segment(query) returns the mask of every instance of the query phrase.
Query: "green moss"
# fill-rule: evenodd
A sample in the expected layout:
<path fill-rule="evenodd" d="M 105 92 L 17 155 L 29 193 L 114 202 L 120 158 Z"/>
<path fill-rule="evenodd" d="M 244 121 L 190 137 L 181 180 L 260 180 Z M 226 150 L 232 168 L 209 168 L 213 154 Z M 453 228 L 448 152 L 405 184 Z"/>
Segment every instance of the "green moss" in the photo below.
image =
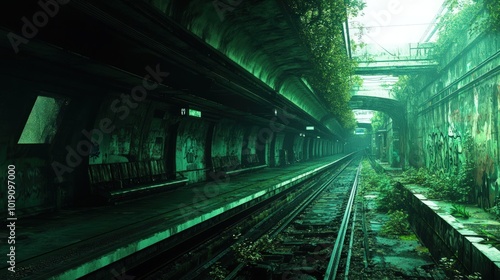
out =
<path fill-rule="evenodd" d="M 407 235 L 403 235 L 399 236 L 399 240 L 400 239 L 404 241 L 417 241 L 418 239 L 416 235 L 414 234 L 411 234 Z"/>

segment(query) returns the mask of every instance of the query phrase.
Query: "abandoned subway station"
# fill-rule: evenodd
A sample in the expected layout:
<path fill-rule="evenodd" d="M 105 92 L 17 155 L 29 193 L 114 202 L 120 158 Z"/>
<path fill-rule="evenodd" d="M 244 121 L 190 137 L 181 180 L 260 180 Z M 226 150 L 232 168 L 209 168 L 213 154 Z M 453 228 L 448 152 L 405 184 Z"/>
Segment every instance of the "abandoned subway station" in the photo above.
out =
<path fill-rule="evenodd" d="M 500 279 L 500 143 L 499 139 L 500 67 L 500 2 L 493 0 L 188 0 L 41 0 L 11 1 L 3 7 L 4 14 L 0 19 L 1 86 L 0 113 L 0 199 L 4 224 L 0 236 L 0 279 Z"/>

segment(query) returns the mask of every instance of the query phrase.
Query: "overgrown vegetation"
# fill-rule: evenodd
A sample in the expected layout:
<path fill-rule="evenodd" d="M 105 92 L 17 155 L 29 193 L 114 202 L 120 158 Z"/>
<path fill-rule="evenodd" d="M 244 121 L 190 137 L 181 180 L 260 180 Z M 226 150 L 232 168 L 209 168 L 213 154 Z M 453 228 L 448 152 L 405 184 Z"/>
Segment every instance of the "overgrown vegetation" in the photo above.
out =
<path fill-rule="evenodd" d="M 387 123 L 389 119 L 389 116 L 383 112 L 375 111 L 372 118 L 371 119 L 372 130 L 376 133 L 378 130 L 383 128 L 386 122 Z"/>
<path fill-rule="evenodd" d="M 449 174 L 442 171 L 432 172 L 424 168 L 417 169 L 411 168 L 404 172 L 401 181 L 408 184 L 417 184 L 429 188 L 427 195 L 431 198 L 448 200 L 453 202 L 468 203 L 473 190 L 474 183 L 472 170 L 474 166 L 466 164 L 458 173 L 455 167 Z"/>
<path fill-rule="evenodd" d="M 366 194 L 368 192 L 378 191 L 381 187 L 387 185 L 385 184 L 390 184 L 390 178 L 382 174 L 377 173 L 371 166 L 368 160 L 362 160 L 362 171 L 361 190 L 362 194 Z"/>
<path fill-rule="evenodd" d="M 496 33 L 500 32 L 500 2 L 497 0 L 452 0 L 448 2 L 448 12 L 442 15 L 438 23 L 439 36 L 436 43 L 435 54 L 437 58 L 441 58 L 448 52 L 453 44 L 462 45 L 466 42 L 468 35 L 475 33 L 487 32 Z M 483 18 L 482 14 L 483 10 L 488 14 Z"/>
<path fill-rule="evenodd" d="M 489 15 L 486 21 L 486 28 L 487 28 L 492 32 L 500 32 L 500 1 L 496 0 L 484 0 L 484 6 L 487 11 Z"/>
<path fill-rule="evenodd" d="M 226 278 L 229 273 L 229 271 L 223 267 L 222 267 L 221 263 L 217 262 L 219 263 L 214 264 L 211 269 L 209 273 L 209 274 L 213 280 L 222 280 Z"/>
<path fill-rule="evenodd" d="M 404 103 L 411 101 L 410 98 L 415 97 L 417 91 L 416 76 L 401 75 L 403 76 L 399 76 L 398 80 L 393 86 L 391 89 L 391 93 L 394 97 L 396 99 Z"/>
<path fill-rule="evenodd" d="M 266 250 L 271 250 L 275 244 L 275 240 L 271 239 L 268 235 L 264 235 L 256 241 L 254 242 L 246 239 L 239 242 L 232 246 L 234 252 L 237 260 L 242 263 L 249 264 L 255 264 L 262 260 L 262 252 Z"/>
<path fill-rule="evenodd" d="M 408 235 L 412 233 L 410 226 L 408 222 L 408 215 L 402 210 L 389 211 L 389 220 L 382 226 L 381 230 L 381 234 L 387 236 L 395 236 Z"/>
<path fill-rule="evenodd" d="M 481 229 L 480 231 L 482 236 L 484 239 L 484 240 L 479 242 L 479 243 L 486 244 L 490 244 L 494 246 L 496 246 L 500 245 L 500 236 L 489 232 L 487 230 Z"/>
<path fill-rule="evenodd" d="M 368 161 L 364 160 L 362 163 L 362 172 L 361 187 L 362 193 L 371 192 L 378 192 L 379 196 L 377 202 L 377 210 L 381 212 L 387 212 L 389 216 L 389 220 L 384 224 L 381 230 L 381 234 L 387 236 L 396 236 L 407 235 L 411 233 L 410 226 L 408 222 L 408 214 L 402 209 L 405 209 L 407 203 L 402 186 L 397 183 L 391 181 L 389 176 L 383 173 L 378 173 L 373 169 Z"/>
<path fill-rule="evenodd" d="M 395 182 L 391 181 L 390 177 L 383 173 L 376 173 L 371 166 L 369 162 L 366 159 L 362 164 L 362 176 L 361 185 L 362 193 L 371 192 L 379 192 L 379 198 L 377 202 L 377 210 L 381 212 L 388 212 L 400 210 L 405 208 L 406 200 L 403 192 L 403 188 Z"/>
<path fill-rule="evenodd" d="M 448 3 L 449 12 L 443 14 L 439 20 L 438 28 L 439 32 L 438 39 L 434 49 L 434 53 L 437 59 L 442 58 L 447 53 L 448 53 L 453 44 L 464 45 L 468 38 L 467 33 L 469 31 L 476 30 L 479 28 L 476 21 L 479 11 L 481 11 L 481 5 L 477 5 L 477 4 L 467 0 L 453 0 Z M 471 25 L 475 26 L 471 29 Z"/>
<path fill-rule="evenodd" d="M 358 13 L 365 7 L 365 3 L 361 0 L 353 0 L 349 1 L 339 0 L 293 0 L 287 2 L 292 12 L 300 33 L 311 52 L 313 63 L 315 68 L 309 76 L 305 77 L 315 91 L 321 94 L 328 103 L 331 112 L 345 128 L 351 130 L 356 126 L 354 115 L 348 104 L 350 97 L 350 91 L 353 85 L 359 83 L 359 78 L 354 78 L 354 74 L 355 62 L 348 57 L 342 31 L 342 24 L 346 19 L 349 14 L 354 16 Z"/>

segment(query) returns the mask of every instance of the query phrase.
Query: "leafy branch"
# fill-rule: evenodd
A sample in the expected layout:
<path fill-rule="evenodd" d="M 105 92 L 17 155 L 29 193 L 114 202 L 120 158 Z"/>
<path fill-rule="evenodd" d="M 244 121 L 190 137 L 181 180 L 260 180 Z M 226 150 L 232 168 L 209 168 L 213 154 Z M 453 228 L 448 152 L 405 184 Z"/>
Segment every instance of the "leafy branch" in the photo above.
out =
<path fill-rule="evenodd" d="M 339 0 L 323 0 L 319 1 L 315 0 L 295 0 L 287 2 L 295 16 L 293 17 L 297 22 L 300 27 L 300 34 L 307 46 L 311 51 L 314 68 L 313 73 L 306 77 L 314 90 L 323 96 L 328 103 L 330 111 L 346 129 L 353 129 L 356 125 L 353 113 L 348 104 L 350 97 L 350 91 L 354 84 L 360 83 L 358 79 L 352 78 L 356 66 L 356 62 L 350 59 L 347 54 L 344 40 L 342 23 L 347 19 L 348 14 L 356 15 L 365 7 L 365 3 L 360 0 L 353 0 L 349 1 Z"/>

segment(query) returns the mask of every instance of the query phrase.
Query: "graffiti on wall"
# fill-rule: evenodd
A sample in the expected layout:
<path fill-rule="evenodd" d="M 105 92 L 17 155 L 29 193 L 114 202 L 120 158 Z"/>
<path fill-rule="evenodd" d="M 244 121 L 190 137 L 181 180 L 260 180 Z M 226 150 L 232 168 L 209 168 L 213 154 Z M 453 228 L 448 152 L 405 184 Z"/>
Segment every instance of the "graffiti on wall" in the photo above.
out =
<path fill-rule="evenodd" d="M 16 175 L 17 179 L 19 183 L 18 185 L 22 186 L 19 191 L 18 199 L 22 200 L 23 199 L 29 199 L 36 198 L 40 197 L 43 191 L 43 184 L 41 179 L 42 178 L 42 173 L 39 167 L 30 167 L 26 168 L 18 168 Z"/>
<path fill-rule="evenodd" d="M 188 168 L 193 166 L 190 165 L 194 163 L 197 161 L 198 155 L 198 144 L 199 146 L 197 139 L 189 137 L 187 139 L 186 137 L 185 148 L 186 148 L 185 153 L 186 151 L 185 156 L 184 158 L 188 164 Z"/>
<path fill-rule="evenodd" d="M 446 135 L 442 132 L 432 132 L 428 134 L 427 139 L 428 161 L 430 167 L 447 171 L 452 168 L 456 168 L 461 165 L 461 156 L 463 152 L 462 149 L 462 136 L 454 130 L 450 129 Z"/>

